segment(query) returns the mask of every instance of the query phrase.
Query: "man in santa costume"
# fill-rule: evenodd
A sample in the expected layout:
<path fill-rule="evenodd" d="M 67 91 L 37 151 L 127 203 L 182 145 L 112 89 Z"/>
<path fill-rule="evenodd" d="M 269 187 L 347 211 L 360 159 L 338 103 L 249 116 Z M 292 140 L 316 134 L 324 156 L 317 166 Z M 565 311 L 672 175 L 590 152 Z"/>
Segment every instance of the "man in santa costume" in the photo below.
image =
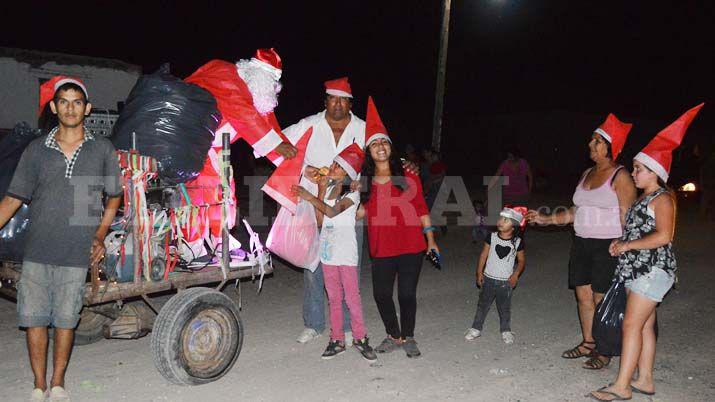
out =
<path fill-rule="evenodd" d="M 258 49 L 252 58 L 232 63 L 220 60 L 212 60 L 201 67 L 184 81 L 200 86 L 210 92 L 216 100 L 222 119 L 200 175 L 195 179 L 186 183 L 193 205 L 217 204 L 220 200 L 217 189 L 220 184 L 220 154 L 223 133 L 230 133 L 230 143 L 242 138 L 253 147 L 255 157 L 265 156 L 278 166 L 286 158 L 294 158 L 297 150 L 283 135 L 273 112 L 278 103 L 278 95 L 281 89 L 280 79 L 282 71 L 282 61 L 274 49 Z M 211 234 L 216 237 L 220 237 L 221 216 L 221 207 L 216 205 L 209 208 L 208 212 Z M 236 214 L 235 184 L 232 180 L 230 184 L 232 204 L 228 213 L 229 228 L 234 227 Z"/>
<path fill-rule="evenodd" d="M 296 144 L 303 134 L 312 128 L 312 135 L 307 145 L 303 165 L 303 175 L 299 184 L 313 194 L 317 196 L 318 188 L 316 183 L 320 168 L 330 166 L 333 160 L 340 152 L 354 143 L 363 149 L 365 141 L 365 121 L 354 115 L 351 110 L 353 96 L 347 76 L 325 82 L 325 110 L 303 119 L 283 130 L 290 142 Z M 325 293 L 322 265 L 313 272 L 304 269 L 304 289 L 303 316 L 305 328 L 296 340 L 302 344 L 316 338 L 325 330 Z M 360 266 L 363 241 L 363 227 L 360 223 L 356 227 L 358 246 L 358 271 Z M 346 343 L 351 335 L 350 331 L 349 314 L 345 314 Z"/>

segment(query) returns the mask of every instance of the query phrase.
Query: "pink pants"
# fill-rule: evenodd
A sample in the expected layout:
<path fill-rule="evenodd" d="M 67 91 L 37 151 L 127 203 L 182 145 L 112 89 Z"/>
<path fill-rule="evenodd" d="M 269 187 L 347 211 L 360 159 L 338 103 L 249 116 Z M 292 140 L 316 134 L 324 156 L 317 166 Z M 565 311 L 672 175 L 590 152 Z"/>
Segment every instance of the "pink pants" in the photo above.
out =
<path fill-rule="evenodd" d="M 328 295 L 331 327 L 331 340 L 337 340 L 344 341 L 345 337 L 343 326 L 343 310 L 342 306 L 343 294 L 349 311 L 351 327 L 354 340 L 365 338 L 366 333 L 358 284 L 357 270 L 357 266 L 336 266 L 323 264 L 324 281 L 326 290 Z"/>

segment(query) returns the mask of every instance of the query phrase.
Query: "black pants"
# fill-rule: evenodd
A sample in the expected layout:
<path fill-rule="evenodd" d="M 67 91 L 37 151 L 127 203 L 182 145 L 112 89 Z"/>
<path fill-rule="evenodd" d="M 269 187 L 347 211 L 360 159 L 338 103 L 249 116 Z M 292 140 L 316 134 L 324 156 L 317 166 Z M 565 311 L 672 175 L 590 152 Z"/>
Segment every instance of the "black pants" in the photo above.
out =
<path fill-rule="evenodd" d="M 512 288 L 507 281 L 496 280 L 485 276 L 479 297 L 477 309 L 472 326 L 473 328 L 481 331 L 486 317 L 492 304 L 495 299 L 500 320 L 500 332 L 504 332 L 511 331 L 510 324 L 510 315 Z"/>
<path fill-rule="evenodd" d="M 424 255 L 423 253 L 417 253 L 381 258 L 373 258 L 372 266 L 373 295 L 387 333 L 394 338 L 407 337 L 414 337 L 416 310 L 416 291 Z M 393 296 L 394 283 L 397 276 L 398 298 L 400 309 L 400 322 L 398 323 Z"/>

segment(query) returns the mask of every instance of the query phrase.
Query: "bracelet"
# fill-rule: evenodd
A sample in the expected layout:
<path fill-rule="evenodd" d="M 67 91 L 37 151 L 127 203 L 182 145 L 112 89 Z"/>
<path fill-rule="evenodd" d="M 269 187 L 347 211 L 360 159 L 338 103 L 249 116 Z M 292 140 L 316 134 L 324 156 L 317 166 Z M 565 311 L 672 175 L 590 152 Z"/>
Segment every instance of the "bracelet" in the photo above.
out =
<path fill-rule="evenodd" d="M 422 231 L 424 235 L 425 234 L 429 232 L 433 232 L 437 230 L 438 229 L 434 226 L 427 226 L 429 227 L 424 227 Z"/>

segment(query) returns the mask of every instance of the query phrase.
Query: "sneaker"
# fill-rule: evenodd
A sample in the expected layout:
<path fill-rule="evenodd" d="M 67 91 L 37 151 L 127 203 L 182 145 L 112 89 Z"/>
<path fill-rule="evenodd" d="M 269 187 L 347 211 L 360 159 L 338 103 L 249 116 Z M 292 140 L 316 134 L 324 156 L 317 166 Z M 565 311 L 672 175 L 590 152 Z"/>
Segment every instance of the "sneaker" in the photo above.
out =
<path fill-rule="evenodd" d="M 368 343 L 369 337 L 364 338 L 359 340 L 353 340 L 353 345 L 361 354 L 364 359 L 368 361 L 373 362 L 377 360 L 377 355 L 373 349 Z"/>
<path fill-rule="evenodd" d="M 515 339 L 514 336 L 513 332 L 507 331 L 503 332 L 502 333 L 502 338 L 505 344 L 513 344 Z"/>
<path fill-rule="evenodd" d="M 468 341 L 472 341 L 481 336 L 481 331 L 474 328 L 469 328 L 466 332 L 464 338 Z"/>
<path fill-rule="evenodd" d="M 47 392 L 42 390 L 43 389 L 35 388 L 31 393 L 29 400 L 31 402 L 43 402 L 45 401 L 47 396 Z"/>
<path fill-rule="evenodd" d="M 329 360 L 342 353 L 345 352 L 345 346 L 344 342 L 331 340 L 328 345 L 326 349 L 323 353 L 321 357 L 325 360 Z"/>
<path fill-rule="evenodd" d="M 387 336 L 374 350 L 378 353 L 388 353 L 393 351 L 401 347 L 401 342 L 397 339 Z"/>
<path fill-rule="evenodd" d="M 347 346 L 347 344 L 349 344 L 353 343 L 353 336 L 351 331 L 344 331 L 345 342 Z"/>
<path fill-rule="evenodd" d="M 310 341 L 319 337 L 321 335 L 317 331 L 311 328 L 305 328 L 296 340 L 300 343 L 306 343 Z"/>
<path fill-rule="evenodd" d="M 70 402 L 70 398 L 68 393 L 63 387 L 59 386 L 53 386 L 50 391 L 48 401 L 53 402 Z"/>
<path fill-rule="evenodd" d="M 405 351 L 408 358 L 413 358 L 418 357 L 422 354 L 421 353 L 417 346 L 417 342 L 415 341 L 413 337 L 408 337 L 402 342 L 402 346 Z"/>

